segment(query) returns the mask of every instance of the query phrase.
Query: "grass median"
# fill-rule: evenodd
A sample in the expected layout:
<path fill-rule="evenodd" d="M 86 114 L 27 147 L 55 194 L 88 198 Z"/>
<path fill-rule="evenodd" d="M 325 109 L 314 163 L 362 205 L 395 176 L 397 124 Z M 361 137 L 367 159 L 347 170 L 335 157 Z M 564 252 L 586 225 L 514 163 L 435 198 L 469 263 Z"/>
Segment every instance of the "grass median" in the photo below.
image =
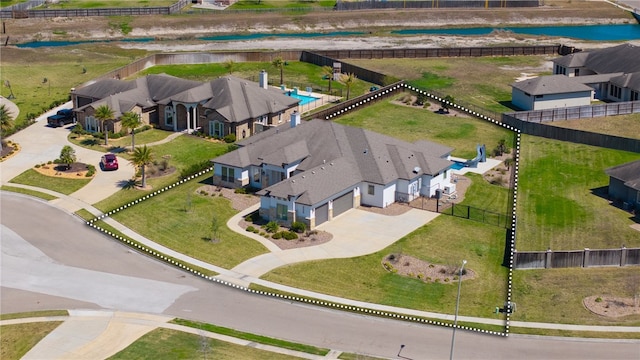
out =
<path fill-rule="evenodd" d="M 80 189 L 90 182 L 92 179 L 81 178 L 77 179 L 59 178 L 43 175 L 32 169 L 29 169 L 10 180 L 10 183 L 14 183 L 39 187 L 67 195 L 71 194 Z"/>

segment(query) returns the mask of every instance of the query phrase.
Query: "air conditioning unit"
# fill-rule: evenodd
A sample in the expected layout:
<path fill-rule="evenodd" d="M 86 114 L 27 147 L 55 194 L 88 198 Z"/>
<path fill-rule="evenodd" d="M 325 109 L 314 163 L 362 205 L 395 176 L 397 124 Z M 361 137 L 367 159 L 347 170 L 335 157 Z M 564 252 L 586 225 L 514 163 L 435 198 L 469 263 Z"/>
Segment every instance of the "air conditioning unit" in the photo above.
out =
<path fill-rule="evenodd" d="M 444 189 L 444 194 L 449 195 L 453 194 L 455 192 L 456 188 L 455 184 L 450 184 L 452 185 L 445 186 Z"/>

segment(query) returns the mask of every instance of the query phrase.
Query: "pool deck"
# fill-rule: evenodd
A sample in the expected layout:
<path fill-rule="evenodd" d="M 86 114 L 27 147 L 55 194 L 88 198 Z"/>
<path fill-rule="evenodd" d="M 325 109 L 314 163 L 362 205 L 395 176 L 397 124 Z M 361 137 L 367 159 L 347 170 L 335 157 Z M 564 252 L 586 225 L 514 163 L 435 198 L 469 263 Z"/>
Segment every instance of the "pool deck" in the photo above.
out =
<path fill-rule="evenodd" d="M 318 98 L 315 100 L 303 105 L 299 105 L 299 111 L 304 114 L 317 108 L 328 104 L 334 102 L 340 98 L 340 97 L 328 95 L 320 93 L 316 93 L 298 89 L 297 95 L 302 96 Z M 285 94 L 290 91 L 293 93 L 295 89 L 291 88 L 286 88 L 276 87 L 281 90 L 285 93 Z"/>
<path fill-rule="evenodd" d="M 486 162 L 479 162 L 478 167 L 474 168 L 470 167 L 465 167 L 459 170 L 452 170 L 454 174 L 463 175 L 470 172 L 470 173 L 483 174 L 503 162 L 495 159 L 486 158 Z M 467 159 L 458 158 L 454 157 L 450 157 L 450 160 L 465 163 Z"/>

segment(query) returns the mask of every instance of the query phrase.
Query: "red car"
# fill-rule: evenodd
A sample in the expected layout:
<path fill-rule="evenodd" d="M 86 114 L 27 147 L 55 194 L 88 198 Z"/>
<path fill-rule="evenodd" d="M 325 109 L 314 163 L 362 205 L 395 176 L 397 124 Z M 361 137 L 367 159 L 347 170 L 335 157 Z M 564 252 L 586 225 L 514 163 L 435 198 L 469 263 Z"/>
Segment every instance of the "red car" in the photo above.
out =
<path fill-rule="evenodd" d="M 102 170 L 117 170 L 118 168 L 118 164 L 117 157 L 113 154 L 108 154 L 102 155 L 100 165 Z"/>

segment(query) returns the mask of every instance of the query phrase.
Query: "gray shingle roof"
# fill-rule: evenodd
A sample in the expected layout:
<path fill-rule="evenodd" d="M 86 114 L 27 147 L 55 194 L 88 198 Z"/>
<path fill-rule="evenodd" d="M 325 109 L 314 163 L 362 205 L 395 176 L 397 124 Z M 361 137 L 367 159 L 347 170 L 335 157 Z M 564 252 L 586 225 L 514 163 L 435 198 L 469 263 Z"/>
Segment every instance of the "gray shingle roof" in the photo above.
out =
<path fill-rule="evenodd" d="M 616 166 L 605 170 L 606 174 L 614 178 L 624 182 L 624 185 L 636 190 L 640 190 L 640 160 L 635 161 Z"/>
<path fill-rule="evenodd" d="M 585 67 L 599 74 L 618 72 L 631 73 L 640 72 L 640 47 L 627 43 L 607 48 L 585 51 L 564 56 L 552 61 L 556 64 L 567 67 Z"/>
<path fill-rule="evenodd" d="M 594 89 L 577 81 L 570 77 L 563 75 L 551 75 L 549 76 L 544 76 L 532 78 L 511 84 L 511 86 L 531 95 L 559 94 L 568 93 L 591 91 Z"/>
<path fill-rule="evenodd" d="M 631 73 L 619 75 L 611 78 L 611 83 L 621 87 L 631 89 L 636 91 L 640 91 L 640 71 L 635 73 Z"/>
<path fill-rule="evenodd" d="M 243 168 L 249 165 L 259 166 L 266 164 L 280 166 L 302 160 L 297 169 L 304 172 L 261 191 L 261 193 L 285 198 L 289 195 L 301 196 L 305 204 L 312 204 L 362 181 L 384 185 L 398 179 L 412 179 L 424 174 L 434 176 L 451 167 L 452 163 L 444 158 L 454 149 L 422 140 L 412 144 L 381 134 L 359 128 L 341 125 L 334 122 L 316 119 L 291 128 L 272 129 L 242 141 L 238 150 L 226 154 L 212 160 L 216 163 Z"/>

